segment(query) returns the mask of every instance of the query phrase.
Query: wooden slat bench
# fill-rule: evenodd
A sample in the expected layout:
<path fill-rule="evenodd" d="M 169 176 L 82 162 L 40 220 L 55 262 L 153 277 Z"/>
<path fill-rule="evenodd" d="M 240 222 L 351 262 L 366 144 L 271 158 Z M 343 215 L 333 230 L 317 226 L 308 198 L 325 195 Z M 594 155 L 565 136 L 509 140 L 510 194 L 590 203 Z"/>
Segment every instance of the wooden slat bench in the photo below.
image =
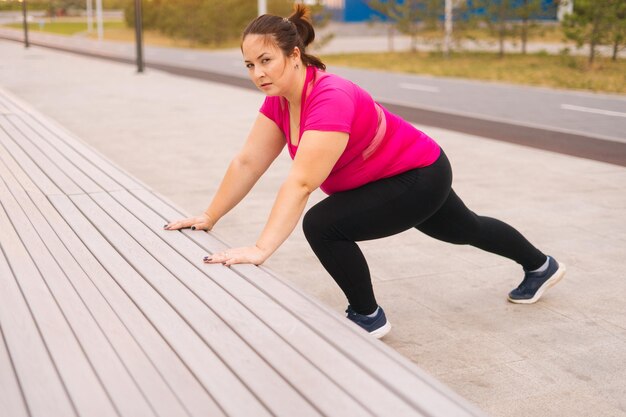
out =
<path fill-rule="evenodd" d="M 482 413 L 391 349 L 262 267 L 240 265 L 229 268 L 201 263 L 204 255 L 225 249 L 226 245 L 209 233 L 162 231 L 162 225 L 185 214 L 165 199 L 103 157 L 68 132 L 4 90 L 0 89 L 0 386 L 0 415 L 5 416 L 84 417 L 107 416 L 139 417 L 214 416 L 342 416 L 478 416 Z"/>

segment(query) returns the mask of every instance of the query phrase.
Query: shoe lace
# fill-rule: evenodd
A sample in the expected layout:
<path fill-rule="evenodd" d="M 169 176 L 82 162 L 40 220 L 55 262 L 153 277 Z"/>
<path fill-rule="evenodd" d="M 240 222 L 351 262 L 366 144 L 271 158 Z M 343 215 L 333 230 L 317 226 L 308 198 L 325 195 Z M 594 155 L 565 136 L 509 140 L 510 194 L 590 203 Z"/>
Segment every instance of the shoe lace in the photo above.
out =
<path fill-rule="evenodd" d="M 345 310 L 345 314 L 346 312 L 348 316 L 355 316 L 358 314 L 350 307 L 352 306 L 347 306 L 349 307 Z"/>

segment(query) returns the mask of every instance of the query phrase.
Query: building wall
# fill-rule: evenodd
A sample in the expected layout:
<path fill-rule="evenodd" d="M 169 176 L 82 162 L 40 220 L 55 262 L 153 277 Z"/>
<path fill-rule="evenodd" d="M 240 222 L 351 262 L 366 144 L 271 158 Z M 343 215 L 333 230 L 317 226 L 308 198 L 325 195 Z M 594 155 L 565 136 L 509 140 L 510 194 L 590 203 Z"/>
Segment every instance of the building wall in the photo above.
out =
<path fill-rule="evenodd" d="M 325 0 L 324 3 L 333 13 L 333 19 L 346 22 L 363 22 L 371 20 L 375 16 L 381 20 L 387 20 L 382 16 L 368 7 L 368 0 Z M 547 20 L 557 20 L 557 11 L 556 0 L 543 0 L 543 4 L 544 12 L 537 18 Z M 475 13 L 482 13 L 478 9 Z M 559 21 L 562 15 L 559 13 Z"/>

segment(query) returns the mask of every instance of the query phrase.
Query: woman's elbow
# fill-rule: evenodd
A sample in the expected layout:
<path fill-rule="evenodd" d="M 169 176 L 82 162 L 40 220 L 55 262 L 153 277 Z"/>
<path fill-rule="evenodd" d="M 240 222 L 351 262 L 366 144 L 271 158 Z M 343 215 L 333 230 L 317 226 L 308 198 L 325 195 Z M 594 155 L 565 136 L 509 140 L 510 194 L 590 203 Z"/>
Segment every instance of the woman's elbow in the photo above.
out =
<path fill-rule="evenodd" d="M 230 166 L 242 175 L 249 173 L 255 176 L 260 177 L 264 171 L 262 170 L 254 160 L 248 157 L 241 155 L 236 155 L 231 161 Z"/>
<path fill-rule="evenodd" d="M 231 166 L 233 166 L 239 168 L 244 168 L 251 165 L 251 160 L 244 155 L 238 154 L 231 160 Z"/>
<path fill-rule="evenodd" d="M 289 189 L 290 191 L 307 197 L 311 194 L 318 188 L 319 188 L 319 184 L 317 184 L 311 181 L 306 179 L 302 179 L 290 178 L 285 183 L 285 187 Z"/>

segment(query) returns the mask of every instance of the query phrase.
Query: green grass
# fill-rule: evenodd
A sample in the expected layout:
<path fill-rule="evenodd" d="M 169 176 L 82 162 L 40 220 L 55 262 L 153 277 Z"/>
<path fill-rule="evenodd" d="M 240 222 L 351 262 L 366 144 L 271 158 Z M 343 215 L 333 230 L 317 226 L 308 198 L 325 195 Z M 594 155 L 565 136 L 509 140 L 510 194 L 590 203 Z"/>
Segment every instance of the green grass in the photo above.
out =
<path fill-rule="evenodd" d="M 37 22 L 29 23 L 28 27 L 30 31 L 40 31 L 64 35 L 73 35 L 77 33 L 86 32 L 88 29 L 87 23 L 79 21 L 42 21 L 43 25 Z M 124 22 L 116 21 L 104 21 L 103 26 L 104 30 L 113 30 L 123 28 L 126 26 Z M 5 26 L 20 29 L 23 27 L 21 23 L 9 24 Z M 94 21 L 93 30 L 96 31 L 96 25 Z"/>
<path fill-rule="evenodd" d="M 607 58 L 598 58 L 592 67 L 587 64 L 587 58 L 583 56 L 571 56 L 566 54 L 554 56 L 543 53 L 525 55 L 511 54 L 501 60 L 495 53 L 475 52 L 454 53 L 447 59 L 440 53 L 408 52 L 396 53 L 363 53 L 328 55 L 321 57 L 326 64 L 436 76 L 465 78 L 568 89 L 589 90 L 599 92 L 626 93 L 626 60 L 622 59 L 613 62 Z"/>

